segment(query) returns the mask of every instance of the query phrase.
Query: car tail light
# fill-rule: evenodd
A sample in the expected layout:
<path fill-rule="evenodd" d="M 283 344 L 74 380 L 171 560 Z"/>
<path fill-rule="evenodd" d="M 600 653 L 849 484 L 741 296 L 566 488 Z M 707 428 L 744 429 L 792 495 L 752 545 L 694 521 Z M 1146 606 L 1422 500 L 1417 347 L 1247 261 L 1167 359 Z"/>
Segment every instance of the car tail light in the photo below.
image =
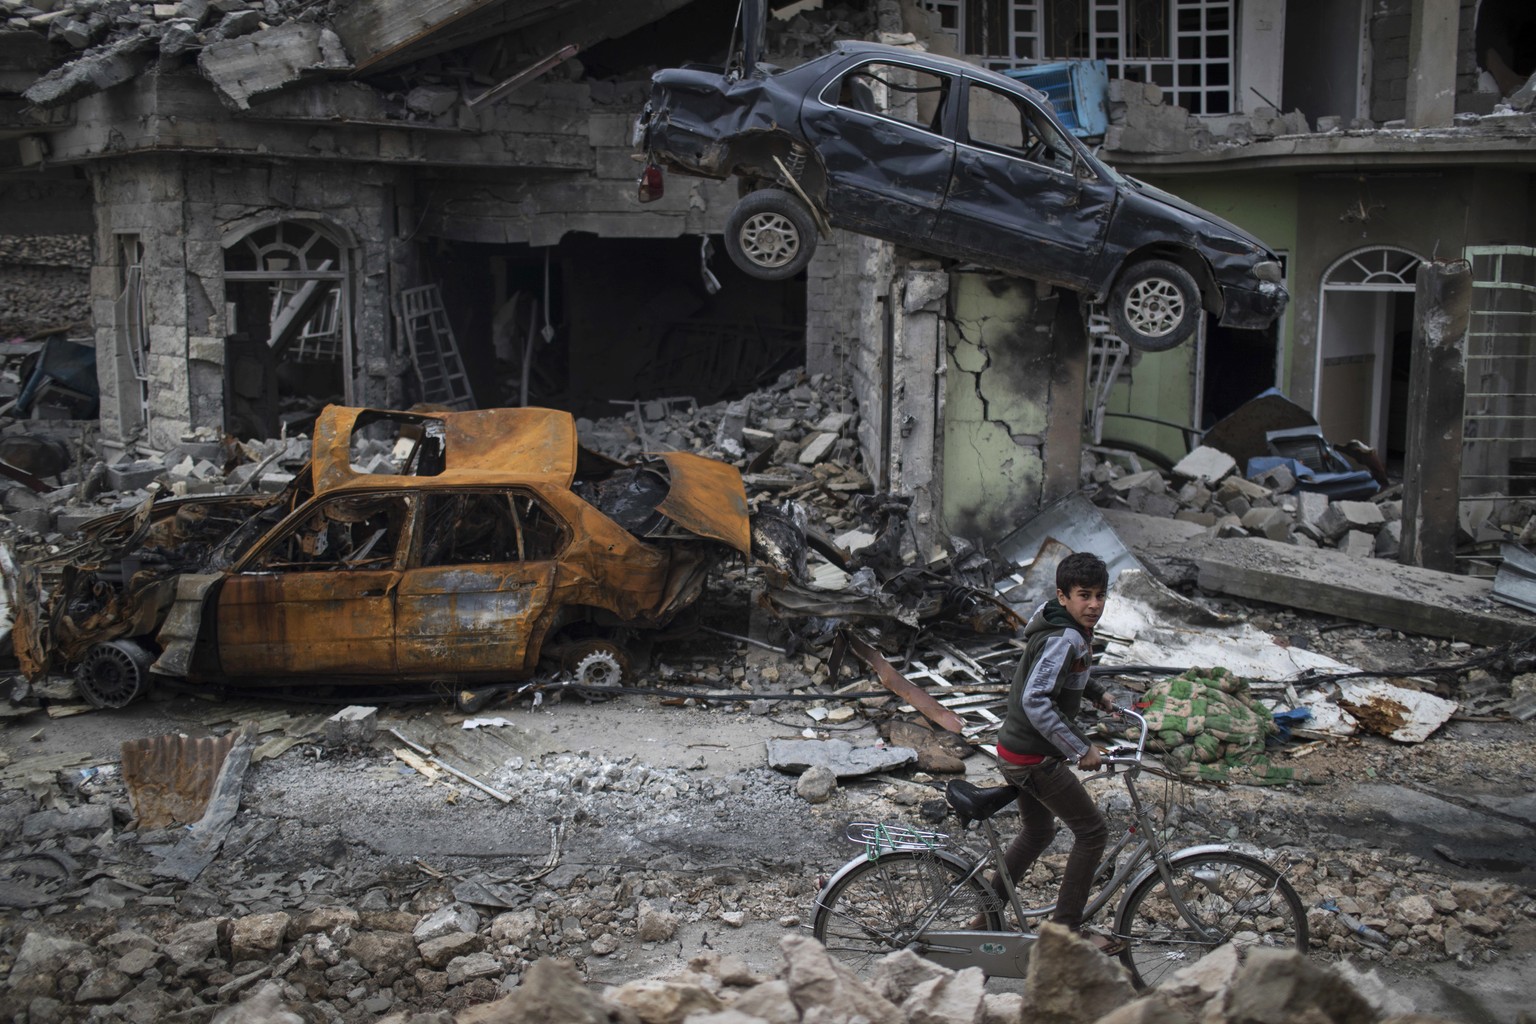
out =
<path fill-rule="evenodd" d="M 654 163 L 650 163 L 645 166 L 638 180 L 638 200 L 642 203 L 648 203 L 662 198 L 664 191 L 664 181 L 662 169 Z"/>

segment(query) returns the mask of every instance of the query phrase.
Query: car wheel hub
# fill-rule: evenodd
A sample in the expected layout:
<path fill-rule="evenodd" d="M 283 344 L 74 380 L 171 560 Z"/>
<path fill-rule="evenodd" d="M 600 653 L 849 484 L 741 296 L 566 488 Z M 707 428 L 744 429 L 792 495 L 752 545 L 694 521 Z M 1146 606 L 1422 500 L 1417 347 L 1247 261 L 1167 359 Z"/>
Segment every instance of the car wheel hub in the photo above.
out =
<path fill-rule="evenodd" d="M 792 222 L 782 215 L 765 213 L 753 216 L 741 228 L 741 248 L 754 262 L 766 267 L 782 266 L 790 262 L 799 250 L 798 235 Z"/>
<path fill-rule="evenodd" d="M 1163 278 L 1150 278 L 1137 284 L 1126 294 L 1125 311 L 1127 320 L 1140 333 L 1149 337 L 1161 337 L 1176 329 L 1184 316 L 1185 306 L 1183 294 L 1173 282 Z"/>

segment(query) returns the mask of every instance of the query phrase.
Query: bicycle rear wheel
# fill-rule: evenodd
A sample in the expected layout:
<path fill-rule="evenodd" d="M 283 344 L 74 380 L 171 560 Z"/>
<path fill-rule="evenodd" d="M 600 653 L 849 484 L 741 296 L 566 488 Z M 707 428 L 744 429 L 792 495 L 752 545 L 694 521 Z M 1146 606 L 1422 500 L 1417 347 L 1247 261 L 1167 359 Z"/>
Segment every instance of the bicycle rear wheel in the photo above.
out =
<path fill-rule="evenodd" d="M 1154 986 L 1168 974 L 1196 961 L 1224 943 L 1308 950 L 1306 912 L 1294 888 L 1271 866 L 1258 859 L 1232 851 L 1212 851 L 1171 858 L 1172 894 L 1159 871 L 1144 877 L 1129 894 L 1117 918 L 1116 933 L 1127 945 L 1120 955 L 1138 988 Z"/>
<path fill-rule="evenodd" d="M 929 929 L 942 931 L 971 929 L 973 919 L 981 915 L 985 930 L 1001 929 L 997 897 L 978 877 L 967 878 L 969 867 L 951 855 L 925 851 L 896 851 L 850 865 L 837 875 L 818 897 L 812 933 L 834 956 L 856 971 L 867 970 L 878 958 L 913 944 L 920 927 L 932 917 Z"/>

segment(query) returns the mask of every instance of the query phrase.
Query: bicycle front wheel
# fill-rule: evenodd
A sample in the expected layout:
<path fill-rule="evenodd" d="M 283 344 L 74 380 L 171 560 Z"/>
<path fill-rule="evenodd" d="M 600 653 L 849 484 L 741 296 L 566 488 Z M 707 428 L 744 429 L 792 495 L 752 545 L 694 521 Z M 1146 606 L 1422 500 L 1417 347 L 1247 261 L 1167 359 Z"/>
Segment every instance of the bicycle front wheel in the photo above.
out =
<path fill-rule="evenodd" d="M 1172 857 L 1170 861 L 1171 889 L 1158 870 L 1143 878 L 1129 894 L 1117 918 L 1116 933 L 1126 945 L 1120 955 L 1138 989 L 1155 985 L 1166 975 L 1199 959 L 1227 941 L 1245 945 L 1308 950 L 1306 913 L 1298 894 L 1277 870 L 1261 860 L 1232 851 L 1211 851 Z"/>
<path fill-rule="evenodd" d="M 1001 924 L 996 896 L 978 877 L 969 877 L 969 867 L 951 855 L 925 851 L 895 851 L 851 865 L 832 880 L 818 898 L 813 923 L 813 936 L 824 944 L 831 954 L 856 971 L 865 971 L 880 957 L 912 945 L 922 929 L 942 931 L 976 928 L 975 919 L 981 917 L 981 930 L 1000 930 Z"/>

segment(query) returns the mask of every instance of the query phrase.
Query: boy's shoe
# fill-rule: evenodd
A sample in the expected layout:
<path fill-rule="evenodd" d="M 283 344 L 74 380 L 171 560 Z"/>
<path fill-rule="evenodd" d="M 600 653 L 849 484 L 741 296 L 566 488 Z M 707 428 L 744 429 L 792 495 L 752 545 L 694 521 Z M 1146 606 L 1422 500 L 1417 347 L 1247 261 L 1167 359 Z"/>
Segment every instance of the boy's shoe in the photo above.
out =
<path fill-rule="evenodd" d="M 1126 948 L 1126 942 L 1112 935 L 1103 934 L 1098 932 L 1081 932 L 1080 936 L 1093 944 L 1099 951 L 1107 956 L 1119 956 Z"/>

